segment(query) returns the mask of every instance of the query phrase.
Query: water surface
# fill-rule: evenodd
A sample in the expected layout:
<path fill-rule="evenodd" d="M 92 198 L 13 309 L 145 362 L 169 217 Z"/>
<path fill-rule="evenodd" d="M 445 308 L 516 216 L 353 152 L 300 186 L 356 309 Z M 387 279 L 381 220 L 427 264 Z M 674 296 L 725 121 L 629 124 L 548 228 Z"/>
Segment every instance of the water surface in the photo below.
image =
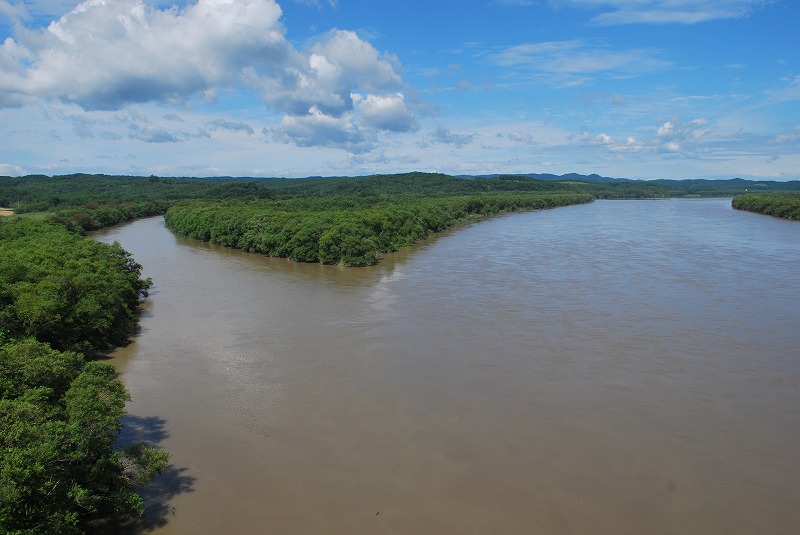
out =
<path fill-rule="evenodd" d="M 377 267 L 350 269 L 271 259 L 174 237 L 157 217 L 103 232 L 101 240 L 120 240 L 155 281 L 135 343 L 115 353 L 115 361 L 133 397 L 128 435 L 140 433 L 173 452 L 173 471 L 155 488 L 167 496 L 148 513 L 153 534 L 279 533 L 796 533 L 800 520 L 800 271 L 800 224 L 730 209 L 730 199 L 612 201 L 505 216 L 471 225 L 390 256 Z"/>

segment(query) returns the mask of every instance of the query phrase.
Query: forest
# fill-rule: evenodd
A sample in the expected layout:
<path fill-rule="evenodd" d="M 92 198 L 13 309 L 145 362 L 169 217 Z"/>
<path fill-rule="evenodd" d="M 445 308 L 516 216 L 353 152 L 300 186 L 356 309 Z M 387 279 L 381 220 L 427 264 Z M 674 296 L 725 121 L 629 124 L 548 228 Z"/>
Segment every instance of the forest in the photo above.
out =
<path fill-rule="evenodd" d="M 800 190 L 800 181 L 780 182 L 768 181 L 720 180 L 598 181 L 594 177 L 572 174 L 560 176 L 548 175 L 546 180 L 524 175 L 500 175 L 469 177 L 457 177 L 435 173 L 409 173 L 358 177 L 266 178 L 215 178 L 118 176 L 79 174 L 57 176 L 33 175 L 18 177 L 0 176 L 0 207 L 12 208 L 16 214 L 42 214 L 63 224 L 88 231 L 147 216 L 164 214 L 170 207 L 183 200 L 223 201 L 233 199 L 283 199 L 313 196 L 346 195 L 372 196 L 377 195 L 412 195 L 426 197 L 439 197 L 506 192 L 587 194 L 597 199 L 619 199 L 697 196 L 730 196 L 755 191 Z"/>
<path fill-rule="evenodd" d="M 780 193 L 750 193 L 738 195 L 732 199 L 732 206 L 735 209 L 749 211 L 781 218 L 800 221 L 800 192 L 784 192 Z"/>
<path fill-rule="evenodd" d="M 529 194 L 517 193 L 425 198 L 410 196 L 380 196 L 334 195 L 271 201 L 183 202 L 169 209 L 165 218 L 167 226 L 179 235 L 276 257 L 285 257 L 296 261 L 362 266 L 376 263 L 381 255 L 415 243 L 430 235 L 471 219 L 512 211 L 550 208 L 593 201 L 592 196 L 585 194 Z"/>
<path fill-rule="evenodd" d="M 167 466 L 169 454 L 141 442 L 123 447 L 115 446 L 129 394 L 117 377 L 113 366 L 97 358 L 100 352 L 125 343 L 134 332 L 137 321 L 137 306 L 151 284 L 140 277 L 141 267 L 118 244 L 108 245 L 83 237 L 54 222 L 21 217 L 0 219 L 0 410 L 0 533 L 76 534 L 99 531 L 110 532 L 113 526 L 143 512 L 143 501 L 136 491 Z"/>

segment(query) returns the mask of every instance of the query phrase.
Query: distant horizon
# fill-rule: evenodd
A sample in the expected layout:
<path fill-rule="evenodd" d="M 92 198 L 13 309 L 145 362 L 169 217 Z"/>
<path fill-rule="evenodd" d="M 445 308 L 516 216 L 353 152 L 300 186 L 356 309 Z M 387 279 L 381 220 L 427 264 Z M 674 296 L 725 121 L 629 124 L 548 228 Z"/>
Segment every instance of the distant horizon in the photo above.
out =
<path fill-rule="evenodd" d="M 800 169 L 800 42 L 795 35 L 800 3 L 787 0 L 547 0 L 465 0 L 456 6 L 443 2 L 343 0 L 0 0 L 0 176 L 73 174 L 270 177 L 359 176 L 420 170 L 455 175 L 578 173 L 646 180 L 797 180 Z"/>
<path fill-rule="evenodd" d="M 589 178 L 594 176 L 599 177 L 601 182 L 616 181 L 646 182 L 651 181 L 735 181 L 758 182 L 800 182 L 800 178 L 781 180 L 744 178 L 740 177 L 724 178 L 717 178 L 699 177 L 678 179 L 665 177 L 646 179 L 600 175 L 596 173 L 583 173 L 569 172 L 560 174 L 554 173 L 497 173 L 475 174 L 454 174 L 425 171 L 414 170 L 394 173 L 388 172 L 381 172 L 352 175 L 316 175 L 282 176 L 226 175 L 210 175 L 202 176 L 180 175 L 155 175 L 100 173 L 90 173 L 78 171 L 69 173 L 48 174 L 44 173 L 32 173 L 24 175 L 0 175 L 2 177 L 23 179 L 27 177 L 42 176 L 53 178 L 81 175 L 97 176 L 172 179 L 204 179 L 259 180 L 280 179 L 293 180 L 314 179 L 363 178 L 371 176 L 380 176 L 403 175 L 416 173 L 427 174 L 437 174 L 459 178 L 486 178 L 504 176 L 516 176 L 536 179 L 540 176 L 551 176 L 559 178 L 572 179 Z"/>

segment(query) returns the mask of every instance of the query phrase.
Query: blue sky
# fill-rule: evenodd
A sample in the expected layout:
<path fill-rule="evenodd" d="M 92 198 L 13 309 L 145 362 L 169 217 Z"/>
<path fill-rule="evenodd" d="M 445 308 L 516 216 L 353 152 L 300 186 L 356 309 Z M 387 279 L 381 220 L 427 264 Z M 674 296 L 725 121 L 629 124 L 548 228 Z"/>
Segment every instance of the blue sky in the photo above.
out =
<path fill-rule="evenodd" d="M 521 173 L 590 173 L 629 178 L 703 178 L 800 179 L 800 3 L 790 0 L 490 0 L 434 1 L 298 0 L 205 0 L 172 2 L 160 0 L 0 0 L 0 175 L 91 173 L 179 176 L 271 176 L 356 175 L 420 170 L 458 174 Z"/>

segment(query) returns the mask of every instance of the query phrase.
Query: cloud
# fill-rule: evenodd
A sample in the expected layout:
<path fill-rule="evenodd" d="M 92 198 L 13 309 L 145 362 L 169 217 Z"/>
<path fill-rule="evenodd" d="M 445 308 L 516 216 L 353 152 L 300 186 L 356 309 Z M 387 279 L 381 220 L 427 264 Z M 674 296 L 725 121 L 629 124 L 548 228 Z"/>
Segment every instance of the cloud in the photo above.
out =
<path fill-rule="evenodd" d="M 794 76 L 782 78 L 781 82 L 784 82 L 784 86 L 779 88 L 767 90 L 766 93 L 771 103 L 779 103 L 783 102 L 796 101 L 800 100 L 800 75 L 794 75 Z"/>
<path fill-rule="evenodd" d="M 526 134 L 522 134 L 518 132 L 513 132 L 507 135 L 509 140 L 531 146 L 537 145 L 539 144 L 532 135 Z"/>
<path fill-rule="evenodd" d="M 593 24 L 603 26 L 634 24 L 677 24 L 690 25 L 720 19 L 740 18 L 748 15 L 753 11 L 771 2 L 771 0 L 698 0 L 689 2 L 685 0 L 638 0 L 634 2 L 627 0 L 562 0 L 558 3 L 578 7 L 596 8 L 604 11 L 590 20 Z"/>
<path fill-rule="evenodd" d="M 277 76 L 262 76 L 249 69 L 247 75 L 253 85 L 259 88 L 267 104 L 292 115 L 306 114 L 312 106 L 329 115 L 338 116 L 353 109 L 352 93 L 360 89 L 370 92 L 384 91 L 402 86 L 402 80 L 395 70 L 396 57 L 381 56 L 377 50 L 352 31 L 332 30 L 316 43 L 307 56 L 294 52 L 292 64 L 288 66 Z"/>
<path fill-rule="evenodd" d="M 669 141 L 663 144 L 663 149 L 669 152 L 680 152 L 682 149 L 680 144 L 674 141 Z"/>
<path fill-rule="evenodd" d="M 673 141 L 677 142 L 697 140 L 702 137 L 708 134 L 709 130 L 705 128 L 708 124 L 708 120 L 704 118 L 697 118 L 685 123 L 676 118 L 664 122 L 657 127 L 657 136 L 664 141 Z"/>
<path fill-rule="evenodd" d="M 632 136 L 628 136 L 624 141 L 619 141 L 607 133 L 593 134 L 585 130 L 581 136 L 581 140 L 591 145 L 599 146 L 603 146 L 613 153 L 636 153 L 643 152 L 646 148 L 646 144 Z M 621 158 L 620 154 L 617 158 Z"/>
<path fill-rule="evenodd" d="M 26 0 L 23 2 L 9 2 L 5 0 L 0 0 L 0 12 L 4 12 L 4 4 L 12 12 L 16 14 L 21 18 L 43 17 L 47 18 L 57 17 L 72 10 L 78 2 L 78 0 Z"/>
<path fill-rule="evenodd" d="M 7 97 L 56 98 L 66 102 L 74 102 L 86 109 L 117 109 L 130 102 L 179 100 L 218 84 L 238 79 L 243 68 L 252 65 L 265 72 L 277 70 L 285 64 L 289 48 L 280 22 L 281 10 L 273 1 L 241 0 L 201 0 L 182 9 L 159 10 L 149 7 L 140 0 L 87 0 L 42 31 L 20 32 L 19 42 L 9 39 L 3 44 L 0 65 L 7 67 L 9 59 L 18 67 L 11 73 L 5 67 L 0 88 Z"/>
<path fill-rule="evenodd" d="M 419 128 L 414 116 L 407 107 L 402 93 L 396 93 L 392 95 L 368 95 L 364 97 L 358 94 L 353 94 L 353 99 L 358 107 L 364 125 L 384 130 L 399 132 L 415 131 Z"/>
<path fill-rule="evenodd" d="M 4 16 L 12 21 L 16 22 L 28 15 L 24 3 L 11 3 L 5 0 L 0 0 L 0 16 Z"/>
<path fill-rule="evenodd" d="M 630 136 L 626 138 L 625 143 L 615 143 L 609 144 L 609 150 L 616 152 L 620 152 L 635 153 L 641 152 L 645 149 L 643 142 L 639 141 L 634 137 Z"/>
<path fill-rule="evenodd" d="M 0 107 L 18 106 L 37 100 L 57 100 L 78 105 L 85 110 L 117 110 L 134 103 L 156 102 L 177 103 L 196 96 L 213 103 L 220 89 L 242 86 L 258 93 L 269 107 L 285 115 L 281 128 L 290 138 L 305 143 L 317 138 L 326 147 L 353 137 L 353 117 L 360 117 L 366 125 L 384 130 L 403 131 L 416 129 L 416 120 L 397 90 L 403 88 L 396 57 L 379 52 L 353 31 L 333 30 L 323 35 L 306 51 L 298 51 L 285 37 L 281 7 L 273 0 L 198 0 L 182 7 L 154 8 L 144 0 L 86 0 L 42 30 L 18 29 L 14 39 L 8 38 L 0 47 Z M 174 137 L 146 130 L 134 133 L 137 138 L 153 142 L 176 141 Z M 329 139 L 298 134 L 311 123 L 321 123 Z M 354 93 L 367 95 L 360 101 L 361 115 L 354 115 Z M 335 124 L 343 129 L 336 133 Z"/>
<path fill-rule="evenodd" d="M 800 124 L 794 127 L 795 132 L 790 134 L 780 134 L 775 137 L 772 141 L 774 143 L 789 143 L 794 142 L 800 140 Z"/>
<path fill-rule="evenodd" d="M 462 148 L 465 145 L 472 143 L 477 134 L 456 134 L 440 124 L 435 130 L 430 132 L 420 144 L 421 148 L 427 148 L 434 144 L 452 144 L 458 148 Z"/>
<path fill-rule="evenodd" d="M 599 147 L 604 147 L 618 159 L 622 158 L 623 153 L 668 153 L 669 157 L 695 157 L 705 151 L 703 147 L 704 139 L 710 135 L 707 118 L 697 118 L 685 123 L 678 117 L 658 123 L 654 134 L 644 139 L 640 139 L 633 136 L 625 136 L 624 141 L 604 132 L 596 134 L 584 129 L 580 138 L 584 143 Z"/>
<path fill-rule="evenodd" d="M 82 139 L 94 138 L 95 137 L 92 131 L 89 127 L 84 125 L 83 125 L 73 127 L 73 133 L 78 137 Z"/>
<path fill-rule="evenodd" d="M 162 127 L 153 125 L 146 125 L 143 127 L 133 124 L 129 127 L 131 131 L 129 138 L 136 139 L 149 143 L 177 143 L 179 140 Z"/>
<path fill-rule="evenodd" d="M 72 132 L 79 138 L 84 139 L 95 138 L 92 128 L 96 122 L 86 115 L 81 115 L 72 113 L 68 114 L 59 114 L 63 120 L 73 125 Z"/>
<path fill-rule="evenodd" d="M 218 119 L 206 123 L 211 131 L 220 130 L 227 130 L 237 132 L 243 132 L 249 135 L 253 135 L 255 130 L 245 123 L 234 122 L 223 119 Z"/>
<path fill-rule="evenodd" d="M 659 126 L 657 131 L 657 135 L 662 136 L 667 136 L 671 135 L 674 131 L 674 126 L 671 121 L 667 121 Z"/>
<path fill-rule="evenodd" d="M 581 136 L 581 140 L 590 144 L 595 145 L 611 145 L 614 141 L 613 137 L 606 133 L 602 133 L 595 135 L 585 130 Z"/>
<path fill-rule="evenodd" d="M 319 9 L 323 8 L 323 2 L 320 0 L 294 0 L 295 2 L 300 4 L 318 8 Z M 333 8 L 338 8 L 338 0 L 326 0 L 326 4 Z"/>
<path fill-rule="evenodd" d="M 598 74 L 611 78 L 626 77 L 640 75 L 660 70 L 668 67 L 670 63 L 657 57 L 657 52 L 651 49 L 611 50 L 607 48 L 594 46 L 581 40 L 570 40 L 520 44 L 509 47 L 492 56 L 493 61 L 501 66 L 523 69 L 534 75 L 542 76 L 547 79 L 568 85 L 580 85 Z"/>
<path fill-rule="evenodd" d="M 338 116 L 327 114 L 313 106 L 307 115 L 286 115 L 277 130 L 264 132 L 272 135 L 275 140 L 282 142 L 291 142 L 299 146 L 320 146 L 343 149 L 353 153 L 367 152 L 373 148 L 373 144 L 368 140 L 353 121 L 353 113 L 348 113 Z"/>
<path fill-rule="evenodd" d="M 24 174 L 24 169 L 16 165 L 0 163 L 0 176 L 19 176 Z"/>

